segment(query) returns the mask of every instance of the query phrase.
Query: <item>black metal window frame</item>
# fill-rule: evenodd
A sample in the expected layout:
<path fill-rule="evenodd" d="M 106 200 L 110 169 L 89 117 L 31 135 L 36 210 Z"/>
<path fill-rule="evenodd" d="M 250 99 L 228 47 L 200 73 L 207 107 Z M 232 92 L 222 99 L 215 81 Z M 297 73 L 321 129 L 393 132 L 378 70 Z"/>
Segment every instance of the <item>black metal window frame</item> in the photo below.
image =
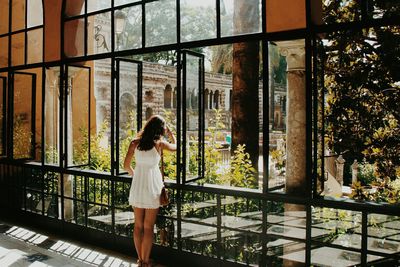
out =
<path fill-rule="evenodd" d="M 2 130 L 1 139 L 1 144 L 2 152 L 0 153 L 0 157 L 2 157 L 6 156 L 6 144 L 7 144 L 6 140 L 7 134 L 7 127 L 6 129 L 7 118 L 6 113 L 7 115 L 7 78 L 5 77 L 0 76 L 0 82 L 2 89 L 1 95 L 2 99 L 2 102 L 0 103 L 2 106 L 1 110 L 2 122 L 0 126 Z"/>
<path fill-rule="evenodd" d="M 182 70 L 182 79 L 177 78 L 182 81 L 182 87 L 181 92 L 182 96 L 181 101 L 181 111 L 177 111 L 182 114 L 182 120 L 177 122 L 182 124 L 182 146 L 178 153 L 182 153 L 182 162 L 178 162 L 178 171 L 182 169 L 182 184 L 191 183 L 204 178 L 204 136 L 205 132 L 204 121 L 205 117 L 204 100 L 205 81 L 204 78 L 204 56 L 205 55 L 188 50 L 182 50 L 178 60 L 182 60 L 181 64 L 182 68 L 177 68 Z M 198 80 L 198 90 L 199 88 L 198 97 L 198 127 L 199 127 L 197 135 L 198 136 L 197 155 L 196 159 L 198 172 L 197 171 L 197 176 L 187 180 L 187 172 L 188 166 L 186 165 L 187 153 L 187 147 L 189 143 L 187 139 L 187 100 L 187 67 L 187 55 L 198 59 L 198 72 L 197 76 Z"/>
<path fill-rule="evenodd" d="M 311 62 L 312 48 L 316 48 L 311 43 L 320 34 L 349 28 L 358 29 L 377 26 L 396 25 L 394 21 L 382 18 L 378 19 L 371 19 L 369 14 L 363 11 L 363 20 L 357 21 L 316 26 L 311 23 L 311 9 L 309 1 L 306 1 L 307 7 L 307 28 L 280 32 L 268 32 L 266 26 L 266 20 L 265 1 L 262 1 L 262 15 L 263 19 L 262 32 L 249 34 L 225 37 L 220 37 L 220 28 L 217 28 L 217 38 L 181 43 L 178 33 L 177 43 L 173 44 L 135 49 L 131 49 L 109 53 L 90 55 L 82 57 L 68 58 L 62 53 L 64 36 L 61 36 L 61 60 L 49 63 L 29 64 L 22 66 L 11 66 L 10 63 L 8 68 L 0 68 L 1 72 L 5 71 L 20 70 L 41 66 L 54 66 L 67 64 L 71 64 L 85 60 L 93 60 L 105 58 L 109 58 L 113 59 L 129 55 L 136 55 L 160 51 L 176 50 L 179 54 L 181 51 L 201 46 L 214 45 L 257 40 L 262 42 L 264 48 L 268 46 L 268 42 L 273 41 L 297 39 L 306 39 L 307 67 L 306 71 L 308 75 L 306 79 L 307 85 L 313 84 L 315 90 L 315 84 L 311 80 Z M 87 16 L 117 10 L 125 7 L 148 3 L 153 1 L 139 1 L 137 2 L 67 18 L 65 17 L 60 18 L 62 22 L 61 31 L 63 34 L 63 23 L 73 19 L 87 17 Z M 315 179 L 316 171 L 315 160 L 306 162 L 314 162 L 314 167 L 308 166 L 307 171 L 308 177 L 313 177 L 313 179 L 308 179 L 308 185 L 310 189 L 315 187 Z M 264 160 L 264 183 L 263 193 L 275 193 L 269 191 L 267 182 L 268 178 L 268 162 Z M 310 127 L 315 121 L 310 116 L 311 112 L 307 112 L 307 140 L 311 140 L 312 129 Z M 268 92 L 264 89 L 263 100 L 263 113 L 268 115 Z M 314 139 L 313 143 L 307 144 L 307 155 L 311 155 L 317 146 L 318 139 Z M 263 53 L 263 67 L 264 71 L 263 76 L 268 77 L 266 71 L 268 70 L 267 53 Z M 220 0 L 217 0 L 217 25 L 221 25 L 220 18 Z M 308 111 L 311 111 L 312 106 L 312 102 L 310 90 L 308 90 Z M 179 11 L 177 11 L 177 33 L 180 32 L 180 20 Z M 269 141 L 268 134 L 264 134 L 263 142 L 265 146 Z M 269 79 L 263 79 L 263 87 L 268 88 Z M 268 151 L 263 150 L 263 157 L 267 160 Z M 112 25 L 111 32 L 114 32 L 114 19 L 110 20 Z M 263 133 L 268 133 L 268 130 L 264 123 Z M 177 9 L 179 10 L 179 1 L 177 0 Z M 180 99 L 180 93 L 178 90 L 178 99 Z M 110 37 L 114 40 L 114 33 Z M 178 78 L 178 84 L 181 82 Z M 11 16 L 9 19 L 11 24 Z M 313 153 L 314 157 L 317 153 Z M 368 0 L 363 0 L 364 3 Z M 114 41 L 111 45 L 114 46 Z M 178 158 L 180 153 L 178 151 Z M 9 54 L 11 53 L 9 48 Z"/>
<path fill-rule="evenodd" d="M 64 139 L 59 139 L 64 141 L 64 152 L 62 155 L 62 160 L 64 163 L 65 168 L 75 168 L 84 167 L 89 165 L 91 160 L 90 148 L 91 134 L 91 97 L 91 88 L 92 84 L 91 77 L 92 70 L 90 67 L 71 64 L 67 64 L 65 67 L 65 70 L 63 78 L 64 82 L 62 83 L 63 87 L 61 92 L 63 92 L 63 105 L 59 105 L 62 109 L 59 113 L 64 115 Z M 73 93 L 69 91 L 70 89 L 69 80 L 69 67 L 80 68 L 88 70 L 88 104 L 87 102 L 88 108 L 88 127 L 87 131 L 88 137 L 88 162 L 83 164 L 75 165 L 71 162 L 72 163 L 68 162 L 69 154 L 74 152 L 68 150 L 69 145 L 68 142 L 68 134 L 69 128 L 73 126 L 68 124 L 70 120 L 69 118 L 68 101 L 68 94 Z M 71 99 L 72 102 L 72 96 Z M 74 150 L 74 148 L 71 149 Z"/>
<path fill-rule="evenodd" d="M 142 127 L 142 106 L 143 102 L 142 97 L 143 94 L 142 89 L 143 78 L 142 74 L 143 68 L 143 63 L 140 61 L 131 59 L 123 58 L 114 58 L 115 64 L 115 72 L 114 76 L 116 81 L 115 84 L 115 106 L 116 104 L 115 110 L 117 111 L 115 115 L 115 129 L 116 133 L 115 144 L 115 162 L 112 167 L 115 171 L 116 175 L 120 175 L 127 174 L 127 172 L 121 171 L 120 168 L 119 156 L 120 152 L 120 115 L 119 111 L 120 107 L 120 62 L 132 63 L 137 65 L 137 89 L 136 96 L 137 100 L 136 115 L 137 128 L 136 131 L 139 132 Z"/>
<path fill-rule="evenodd" d="M 31 73 L 19 71 L 15 71 L 10 73 L 9 78 L 10 76 L 8 87 L 9 97 L 8 95 L 9 106 L 8 104 L 9 110 L 9 115 L 8 119 L 9 125 L 9 136 L 8 141 L 10 149 L 9 155 L 11 159 L 21 161 L 34 160 L 35 156 L 36 132 L 35 134 L 36 126 L 36 80 L 37 78 L 35 73 Z M 15 159 L 14 156 L 14 142 L 13 138 L 14 132 L 14 122 L 15 124 L 14 117 L 15 113 L 14 111 L 15 89 L 14 85 L 15 79 L 15 75 L 21 75 L 30 76 L 32 82 L 30 88 L 27 89 L 25 88 L 21 90 L 26 90 L 30 89 L 32 97 L 31 108 L 31 119 L 30 123 L 31 125 L 31 140 L 30 157 L 27 157 Z"/>

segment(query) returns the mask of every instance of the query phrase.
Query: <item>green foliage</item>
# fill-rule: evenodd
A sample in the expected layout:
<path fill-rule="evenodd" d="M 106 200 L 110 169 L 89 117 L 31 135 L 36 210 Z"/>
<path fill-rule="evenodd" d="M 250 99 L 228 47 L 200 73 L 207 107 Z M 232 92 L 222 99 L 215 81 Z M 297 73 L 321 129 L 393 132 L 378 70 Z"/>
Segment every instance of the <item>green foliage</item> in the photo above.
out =
<path fill-rule="evenodd" d="M 368 163 L 364 160 L 359 166 L 358 172 L 357 175 L 357 180 L 361 182 L 362 185 L 371 185 L 372 182 L 375 181 L 376 176 L 375 175 L 375 168 L 373 164 Z"/>
<path fill-rule="evenodd" d="M 229 174 L 230 180 L 231 185 L 240 187 L 251 188 L 257 188 L 258 185 L 256 177 L 256 170 L 253 168 L 249 153 L 245 152 L 245 145 L 238 145 L 235 151 L 233 156 L 231 158 L 231 165 Z"/>
<path fill-rule="evenodd" d="M 88 162 L 88 149 L 90 145 L 90 161 L 87 168 L 94 170 L 103 171 L 111 171 L 111 158 L 110 147 L 108 143 L 106 146 L 102 145 L 102 141 L 105 137 L 105 133 L 108 128 L 108 123 L 104 121 L 98 134 L 96 135 L 92 135 L 90 139 L 90 144 L 88 138 L 87 139 L 88 134 L 85 129 L 80 129 L 82 138 L 78 139 L 74 144 L 74 148 L 76 149 L 73 160 L 74 164 L 80 164 Z"/>
<path fill-rule="evenodd" d="M 275 162 L 275 167 L 278 169 L 280 173 L 278 174 L 283 175 L 284 175 L 285 171 L 286 161 L 286 156 L 284 151 L 277 149 L 275 149 L 271 151 L 270 152 L 271 159 Z"/>
<path fill-rule="evenodd" d="M 14 118 L 13 133 L 13 156 L 15 159 L 26 158 L 30 158 L 31 156 L 32 144 L 32 135 L 30 127 L 30 124 L 19 116 L 15 116 Z"/>
<path fill-rule="evenodd" d="M 400 126 L 399 122 L 400 112 L 398 105 L 400 98 L 400 87 L 398 83 L 400 76 L 398 70 L 400 63 L 400 28 L 394 27 L 379 27 L 360 30 L 351 30 L 331 33 L 326 37 L 325 44 L 326 57 L 324 62 L 325 68 L 325 82 L 327 107 L 325 111 L 326 122 L 327 146 L 337 154 L 344 154 L 346 161 L 353 162 L 355 158 L 360 162 L 364 157 L 368 163 L 376 164 L 376 176 L 380 179 L 387 177 L 394 180 L 396 176 L 396 170 L 400 164 Z M 332 5 L 336 5 L 336 1 L 329 1 Z M 349 4 L 346 8 L 350 9 L 353 5 Z"/>

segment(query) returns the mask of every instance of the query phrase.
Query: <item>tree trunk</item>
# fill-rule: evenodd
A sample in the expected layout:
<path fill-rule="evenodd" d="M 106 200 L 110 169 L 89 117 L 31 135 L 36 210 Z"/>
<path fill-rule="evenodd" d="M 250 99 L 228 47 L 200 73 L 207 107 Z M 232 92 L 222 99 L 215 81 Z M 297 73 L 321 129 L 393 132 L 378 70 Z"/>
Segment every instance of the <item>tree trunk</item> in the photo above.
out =
<path fill-rule="evenodd" d="M 232 100 L 232 152 L 236 149 L 237 145 L 242 144 L 246 145 L 246 150 L 250 155 L 253 167 L 258 171 L 259 143 L 259 42 L 247 42 L 245 43 L 237 43 L 233 44 L 233 53 L 232 76 L 233 81 Z M 258 5 L 254 5 L 254 1 L 236 0 L 234 8 L 234 29 L 235 33 L 242 33 L 251 32 L 258 28 L 259 22 L 258 9 Z"/>

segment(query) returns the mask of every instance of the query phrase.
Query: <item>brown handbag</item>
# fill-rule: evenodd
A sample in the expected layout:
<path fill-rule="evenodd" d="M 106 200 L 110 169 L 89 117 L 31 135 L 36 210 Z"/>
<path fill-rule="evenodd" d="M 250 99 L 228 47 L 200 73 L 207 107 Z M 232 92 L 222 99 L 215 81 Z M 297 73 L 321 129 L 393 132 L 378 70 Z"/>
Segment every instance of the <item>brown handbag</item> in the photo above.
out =
<path fill-rule="evenodd" d="M 170 202 L 168 192 L 165 187 L 164 180 L 164 170 L 163 153 L 163 149 L 161 149 L 161 171 L 163 183 L 164 184 L 161 190 L 160 199 L 160 206 L 167 206 L 169 203 Z"/>

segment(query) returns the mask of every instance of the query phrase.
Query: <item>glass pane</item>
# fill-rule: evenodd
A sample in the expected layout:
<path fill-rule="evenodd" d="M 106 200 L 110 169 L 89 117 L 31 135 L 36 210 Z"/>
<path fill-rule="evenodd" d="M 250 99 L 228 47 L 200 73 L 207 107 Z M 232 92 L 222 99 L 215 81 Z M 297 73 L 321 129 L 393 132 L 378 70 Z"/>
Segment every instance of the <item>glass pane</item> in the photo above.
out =
<path fill-rule="evenodd" d="M 141 0 L 114 0 L 114 6 L 116 6 L 132 3 L 138 2 Z"/>
<path fill-rule="evenodd" d="M 0 0 L 0 6 L 2 7 L 0 10 L 0 35 L 3 34 L 8 33 L 9 31 L 9 0 Z M 1 43 L 0 46 L 1 48 Z"/>
<path fill-rule="evenodd" d="M 200 96 L 200 78 L 201 62 L 200 58 L 186 53 L 185 71 L 186 69 L 186 79 L 184 82 L 184 88 L 186 95 L 186 145 L 186 180 L 187 180 L 199 177 L 201 170 L 201 164 L 202 164 L 200 155 L 201 151 L 199 151 L 201 147 L 200 130 L 199 122 L 200 118 L 199 108 L 201 99 Z"/>
<path fill-rule="evenodd" d="M 324 133 L 324 138 L 320 138 L 324 148 L 324 174 L 327 180 L 325 189 L 326 195 L 340 197 L 348 195 L 352 199 L 360 200 L 381 201 L 392 203 L 398 202 L 399 198 L 393 193 L 397 188 L 398 174 L 400 154 L 398 137 L 398 105 L 400 98 L 400 78 L 398 74 L 398 33 L 400 28 L 396 26 L 387 26 L 357 30 L 333 32 L 326 36 L 322 41 L 326 53 L 320 53 L 319 57 L 324 61 L 324 87 L 318 90 L 325 92 L 321 96 L 324 109 L 324 119 L 321 123 Z M 372 70 L 367 66 L 375 66 Z M 339 51 L 340 46 L 345 49 Z M 355 78 L 354 73 L 359 74 Z"/>
<path fill-rule="evenodd" d="M 11 35 L 11 64 L 12 66 L 21 65 L 25 64 L 25 33 L 21 33 L 17 34 Z"/>
<path fill-rule="evenodd" d="M 284 31 L 305 28 L 306 26 L 306 6 L 305 1 L 279 0 L 270 0 L 266 2 L 266 15 L 267 23 L 266 27 L 268 32 Z M 316 2 L 322 2 L 320 1 L 313 1 Z"/>
<path fill-rule="evenodd" d="M 67 57 L 83 56 L 84 52 L 84 44 L 85 40 L 84 35 L 84 20 L 82 19 L 76 19 L 78 20 L 74 20 L 65 22 L 64 27 L 64 52 Z"/>
<path fill-rule="evenodd" d="M 66 0 L 65 3 L 65 14 L 67 17 L 71 17 L 76 16 L 82 14 L 84 14 L 85 10 L 85 0 Z"/>
<path fill-rule="evenodd" d="M 321 208 L 317 207 L 313 209 L 312 216 L 312 238 L 316 240 L 321 240 L 321 237 L 325 243 L 343 246 L 344 247 L 349 247 L 357 249 L 361 249 L 361 213 L 356 211 L 327 208 Z"/>
<path fill-rule="evenodd" d="M 137 107 L 138 101 L 137 97 L 139 85 L 138 74 L 138 63 L 123 61 L 119 61 L 119 74 L 118 72 L 119 85 L 118 89 L 119 91 L 118 99 L 119 97 L 119 138 L 119 167 L 122 172 L 123 169 L 123 162 L 130 143 L 136 135 L 137 131 Z"/>
<path fill-rule="evenodd" d="M 268 47 L 269 53 L 269 63 L 271 67 L 269 69 L 269 84 L 270 88 L 269 103 L 269 126 L 271 130 L 269 133 L 269 159 L 268 157 L 269 168 L 268 187 L 270 191 L 277 190 L 284 190 L 285 185 L 286 163 L 286 138 L 287 116 L 287 68 L 287 63 L 286 58 L 279 51 L 279 46 L 270 43 Z"/>
<path fill-rule="evenodd" d="M 91 12 L 108 8 L 112 7 L 111 6 L 111 1 L 109 0 L 87 0 L 87 4 L 88 6 L 87 11 L 88 13 Z"/>
<path fill-rule="evenodd" d="M 334 1 L 323 1 L 323 19 L 325 23 L 342 23 L 346 22 L 357 21 L 361 19 L 361 10 L 360 6 L 359 1 L 355 0 L 338 0 Z M 380 2 L 385 2 L 384 0 Z"/>
<path fill-rule="evenodd" d="M 373 19 L 382 18 L 389 19 L 393 17 L 394 18 L 399 15 L 399 11 L 400 3 L 396 0 L 385 1 L 377 0 L 372 0 L 373 9 L 372 16 Z"/>
<path fill-rule="evenodd" d="M 306 235 L 306 213 L 305 206 L 296 204 L 284 203 L 273 202 L 269 203 L 270 207 L 268 207 L 269 212 L 267 215 L 267 228 L 268 226 L 267 234 L 278 235 L 284 237 L 294 238 L 301 239 L 305 239 Z"/>
<path fill-rule="evenodd" d="M 400 252 L 400 216 L 393 216 L 377 214 L 368 214 L 368 250 L 388 254 L 392 254 Z"/>
<path fill-rule="evenodd" d="M 27 32 L 28 43 L 27 44 L 27 50 L 28 54 L 27 57 L 27 62 L 28 64 L 42 62 L 43 60 L 43 29 L 38 29 L 36 30 L 32 30 Z"/>
<path fill-rule="evenodd" d="M 43 24 L 43 13 L 42 0 L 28 0 L 27 3 L 28 3 L 27 16 L 27 26 L 28 28 L 41 25 Z"/>
<path fill-rule="evenodd" d="M 261 4 L 260 0 L 221 0 L 220 4 L 221 6 L 221 36 L 227 36 L 244 34 L 251 33 L 256 33 L 261 31 Z"/>
<path fill-rule="evenodd" d="M 35 114 L 32 113 L 34 104 L 33 85 L 33 75 L 18 73 L 20 74 L 14 74 L 14 91 L 13 102 L 14 106 L 13 115 L 13 158 L 18 159 L 23 159 L 32 158 L 33 154 L 33 139 L 32 124 L 35 118 Z"/>
<path fill-rule="evenodd" d="M 181 227 L 182 251 L 188 251 L 191 253 L 198 254 L 210 257 L 217 257 L 218 253 L 217 251 L 218 247 L 217 236 L 217 228 L 215 227 L 202 225 L 194 223 L 182 222 Z M 175 233 L 177 233 L 177 229 L 175 229 Z"/>
<path fill-rule="evenodd" d="M 142 47 L 142 9 L 141 5 L 135 5 L 137 6 L 128 7 L 115 12 L 115 14 L 119 13 L 123 18 L 125 15 L 125 20 L 122 25 L 122 29 L 117 29 L 117 22 L 115 25 L 115 35 L 116 33 L 115 42 L 115 50 L 118 51 L 127 49 L 138 48 Z"/>
<path fill-rule="evenodd" d="M 205 1 L 207 2 L 199 1 L 198 2 L 187 0 L 181 2 L 181 39 L 183 42 L 187 41 L 191 41 L 205 39 L 216 38 L 216 5 L 215 1 Z"/>
<path fill-rule="evenodd" d="M 111 52 L 111 27 L 110 29 L 111 21 L 111 13 L 110 12 L 106 13 L 103 13 L 88 17 L 88 33 L 87 40 L 88 50 L 88 54 L 98 54 L 100 53 Z"/>
<path fill-rule="evenodd" d="M 68 128 L 67 137 L 68 165 L 77 165 L 88 164 L 89 160 L 89 104 L 90 72 L 90 68 L 69 66 L 68 69 L 68 83 L 67 94 L 68 92 L 67 105 L 67 130 Z"/>
<path fill-rule="evenodd" d="M 90 140 L 91 158 L 89 168 L 101 171 L 110 171 L 111 167 L 111 98 L 111 59 L 95 60 L 94 63 L 94 79 L 93 81 L 94 89 L 91 93 L 91 102 L 96 104 L 91 106 L 90 116 L 91 120 L 91 129 L 96 129 L 91 132 Z M 92 100 L 96 99 L 95 102 Z"/>
<path fill-rule="evenodd" d="M 162 45 L 166 44 L 175 43 L 177 39 L 176 32 L 176 0 L 161 0 L 156 2 L 147 3 L 145 7 L 146 13 L 146 26 L 145 24 L 146 32 L 146 46 L 151 46 Z"/>
<path fill-rule="evenodd" d="M 13 0 L 12 3 L 12 26 L 12 32 L 23 29 L 25 29 L 25 8 L 26 8 L 25 4 L 25 0 Z"/>
<path fill-rule="evenodd" d="M 305 68 L 304 45 L 304 40 L 293 40 L 289 41 L 284 41 L 269 45 L 269 58 L 271 67 L 269 71 L 270 87 L 269 104 L 269 122 L 271 131 L 269 133 L 269 190 L 274 190 L 283 191 L 289 194 L 304 196 L 306 189 L 306 175 L 305 171 L 306 165 L 305 158 L 306 150 L 305 130 L 306 120 L 305 115 L 306 111 L 305 94 L 305 71 L 296 71 Z"/>
<path fill-rule="evenodd" d="M 6 118 L 6 109 L 5 111 L 6 105 L 6 77 L 2 76 L 0 76 L 0 155 L 4 155 L 5 153 L 5 136 L 6 130 L 5 126 Z"/>
<path fill-rule="evenodd" d="M 5 36 L 7 37 L 4 37 L 0 38 L 0 68 L 7 67 L 8 65 L 8 51 L 9 53 L 8 44 L 8 39 L 9 37 Z"/>
<path fill-rule="evenodd" d="M 60 67 L 46 68 L 45 101 L 44 105 L 45 111 L 45 163 L 47 164 L 58 165 L 59 161 L 59 150 L 60 146 L 59 135 L 60 120 L 59 99 L 60 91 L 59 93 L 60 79 Z"/>

